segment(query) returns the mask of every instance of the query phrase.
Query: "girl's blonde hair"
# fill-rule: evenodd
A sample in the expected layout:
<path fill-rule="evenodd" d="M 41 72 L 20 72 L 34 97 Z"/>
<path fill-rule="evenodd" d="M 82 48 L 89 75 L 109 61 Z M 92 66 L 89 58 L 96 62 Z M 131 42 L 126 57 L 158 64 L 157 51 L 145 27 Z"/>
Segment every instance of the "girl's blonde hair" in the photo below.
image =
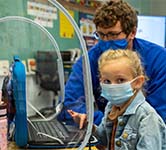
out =
<path fill-rule="evenodd" d="M 135 52 L 131 50 L 125 49 L 127 50 L 121 50 L 123 49 L 114 50 L 110 49 L 108 50 L 101 55 L 98 61 L 99 69 L 100 72 L 102 67 L 102 66 L 106 64 L 108 61 L 118 59 L 124 57 L 128 58 L 129 60 L 128 62 L 130 63 L 131 69 L 133 73 L 133 76 L 136 77 L 140 75 L 144 75 L 145 76 L 143 65 L 141 63 L 141 59 L 139 55 Z"/>

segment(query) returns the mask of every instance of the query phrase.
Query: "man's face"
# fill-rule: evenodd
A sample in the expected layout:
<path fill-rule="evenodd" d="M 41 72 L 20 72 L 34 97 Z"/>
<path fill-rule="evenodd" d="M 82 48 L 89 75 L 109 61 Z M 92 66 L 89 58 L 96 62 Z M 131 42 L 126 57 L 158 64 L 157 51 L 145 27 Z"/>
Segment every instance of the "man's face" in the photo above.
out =
<path fill-rule="evenodd" d="M 119 20 L 116 25 L 113 27 L 107 28 L 97 27 L 97 31 L 96 31 L 98 36 L 99 36 L 100 39 L 105 41 L 112 40 L 116 40 L 120 39 L 127 38 L 127 36 L 123 31 L 121 27 Z"/>

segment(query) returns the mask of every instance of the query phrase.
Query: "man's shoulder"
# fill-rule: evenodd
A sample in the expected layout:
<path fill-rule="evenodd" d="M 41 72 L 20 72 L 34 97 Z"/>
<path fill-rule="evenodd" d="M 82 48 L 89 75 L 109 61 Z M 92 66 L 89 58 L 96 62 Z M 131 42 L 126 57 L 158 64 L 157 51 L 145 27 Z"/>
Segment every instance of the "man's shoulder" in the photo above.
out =
<path fill-rule="evenodd" d="M 147 55 L 145 56 L 149 55 L 153 55 L 152 54 L 155 55 L 153 56 L 158 55 L 158 53 L 164 53 L 165 56 L 166 50 L 164 47 L 163 47 L 159 45 L 149 41 L 143 39 L 135 38 L 133 42 L 133 49 L 140 53 L 142 55 Z M 150 53 L 148 52 L 151 52 L 151 54 Z"/>
<path fill-rule="evenodd" d="M 102 53 L 99 47 L 98 42 L 97 44 L 92 47 L 92 48 L 88 50 L 88 54 L 91 60 L 92 59 L 96 59 L 94 60 L 98 59 L 98 58 L 101 54 Z"/>
<path fill-rule="evenodd" d="M 91 47 L 88 51 L 88 53 L 92 53 L 92 52 L 100 50 L 99 49 L 99 43 L 96 43 L 95 45 Z"/>
<path fill-rule="evenodd" d="M 147 41 L 148 40 L 140 39 L 140 38 L 135 38 L 133 43 L 134 43 L 134 46 L 142 46 L 142 47 L 147 47 L 148 48 L 149 46 L 153 46 L 153 47 L 162 47 L 150 41 Z M 148 46 L 148 47 L 147 47 Z"/>
<path fill-rule="evenodd" d="M 157 44 L 150 41 L 144 40 L 146 39 L 135 38 L 133 43 L 134 45 L 134 47 L 143 47 L 144 49 L 148 48 L 146 49 L 153 48 L 158 48 L 163 49 L 165 48 Z"/>

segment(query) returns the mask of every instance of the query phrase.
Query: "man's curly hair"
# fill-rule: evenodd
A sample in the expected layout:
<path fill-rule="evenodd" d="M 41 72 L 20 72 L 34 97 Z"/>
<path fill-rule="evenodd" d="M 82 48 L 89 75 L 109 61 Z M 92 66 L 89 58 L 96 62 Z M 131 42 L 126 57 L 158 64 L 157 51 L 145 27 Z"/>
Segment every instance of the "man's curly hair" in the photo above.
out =
<path fill-rule="evenodd" d="M 138 27 L 137 26 L 138 19 L 137 18 L 138 12 L 126 2 L 122 0 L 110 0 L 102 5 L 97 9 L 93 20 L 96 26 L 96 28 L 98 27 L 107 28 L 112 27 L 116 25 L 117 21 L 120 21 L 122 28 L 123 32 L 127 34 L 127 35 L 132 31 L 134 27 Z"/>

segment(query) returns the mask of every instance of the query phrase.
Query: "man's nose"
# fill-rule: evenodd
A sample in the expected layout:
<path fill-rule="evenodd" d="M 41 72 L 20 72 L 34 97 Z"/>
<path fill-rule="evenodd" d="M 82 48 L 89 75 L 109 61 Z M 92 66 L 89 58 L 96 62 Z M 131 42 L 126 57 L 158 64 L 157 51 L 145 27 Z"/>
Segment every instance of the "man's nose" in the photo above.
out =
<path fill-rule="evenodd" d="M 110 40 L 107 35 L 104 35 L 102 39 L 102 40 L 106 41 Z"/>

